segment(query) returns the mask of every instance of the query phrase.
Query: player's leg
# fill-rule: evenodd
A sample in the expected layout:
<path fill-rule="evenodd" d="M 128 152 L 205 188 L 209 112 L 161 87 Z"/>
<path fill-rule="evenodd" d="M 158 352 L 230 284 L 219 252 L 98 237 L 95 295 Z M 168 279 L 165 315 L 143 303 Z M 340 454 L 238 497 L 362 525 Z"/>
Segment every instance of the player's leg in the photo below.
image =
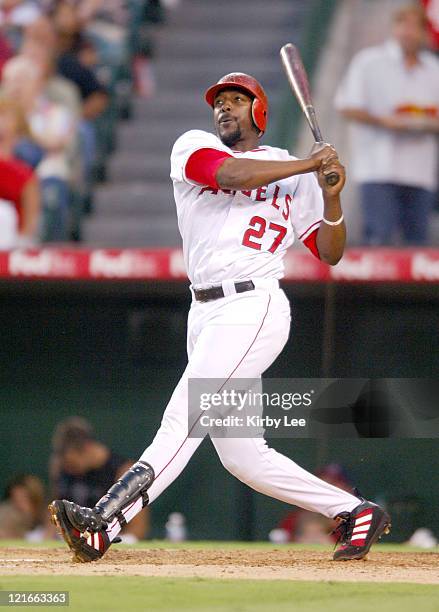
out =
<path fill-rule="evenodd" d="M 53 521 L 79 561 L 91 561 L 101 558 L 126 524 L 131 521 L 143 508 L 154 500 L 182 471 L 201 442 L 202 438 L 188 438 L 188 370 L 186 369 L 171 398 L 165 411 L 161 425 L 152 443 L 144 452 L 140 458 L 109 490 L 96 504 L 94 508 L 84 508 L 65 500 L 55 500 L 49 507 Z"/>
<path fill-rule="evenodd" d="M 362 526 L 364 521 L 370 518 L 370 522 L 365 522 L 363 527 L 370 528 L 367 545 L 349 547 L 339 558 L 354 558 L 364 556 L 366 548 L 370 546 L 376 534 L 381 535 L 390 520 L 382 509 L 320 479 L 303 469 L 290 459 L 270 448 L 262 437 L 254 438 L 214 438 L 212 441 L 224 466 L 241 481 L 260 492 L 280 500 L 324 515 L 331 518 L 340 517 L 350 526 L 350 521 L 359 520 L 358 531 L 363 535 Z M 282 301 L 273 297 L 273 308 L 268 312 L 263 325 L 245 356 L 239 363 L 233 374 L 236 378 L 257 378 L 270 366 L 282 348 L 285 341 L 285 332 L 288 328 L 282 316 Z M 222 337 L 215 340 L 219 344 L 224 341 L 226 347 L 231 340 L 226 325 L 220 332 Z M 211 342 L 217 336 L 213 328 Z M 353 538 L 359 538 L 356 533 Z"/>
<path fill-rule="evenodd" d="M 201 442 L 201 438 L 191 438 L 188 434 L 188 398 L 187 387 L 189 378 L 226 378 L 235 375 L 243 361 L 252 363 L 256 360 L 264 369 L 270 365 L 283 347 L 288 337 L 289 323 L 289 304 L 282 291 L 278 289 L 271 294 L 267 291 L 257 290 L 241 295 L 236 295 L 213 302 L 194 306 L 189 317 L 189 336 L 188 349 L 192 350 L 185 373 L 177 386 L 165 411 L 161 426 L 152 443 L 143 453 L 138 463 L 122 477 L 96 505 L 94 509 L 85 509 L 69 502 L 57 500 L 50 505 L 52 516 L 69 545 L 80 560 L 88 561 L 101 556 L 116 537 L 125 523 L 132 519 L 146 503 L 155 499 L 181 472 Z M 265 342 L 265 352 L 261 364 L 261 354 L 256 355 L 251 349 L 262 332 L 266 336 L 266 321 L 269 317 L 271 322 L 270 329 L 275 333 L 270 342 Z M 84 532 L 88 540 L 81 536 Z"/>
<path fill-rule="evenodd" d="M 164 467 L 169 464 L 166 477 L 161 479 L 162 490 L 181 472 L 203 439 L 187 439 L 187 384 L 188 378 L 186 370 L 173 393 L 163 416 L 161 426 L 153 442 L 147 450 L 156 470 L 143 457 L 112 486 L 107 495 L 97 502 L 95 508 L 84 508 L 65 500 L 54 500 L 49 506 L 52 520 L 73 552 L 76 560 L 85 562 L 99 559 L 118 536 L 124 524 L 128 522 L 150 502 L 149 490 L 156 476 L 162 472 Z M 192 353 L 197 337 L 193 316 L 189 313 L 187 341 L 188 355 Z M 155 493 L 154 498 L 158 494 L 155 486 Z"/>
<path fill-rule="evenodd" d="M 277 289 L 271 293 L 261 290 L 233 296 L 204 305 L 196 305 L 191 314 L 189 325 L 191 332 L 188 339 L 193 341 L 193 347 L 188 346 L 189 362 L 185 372 L 174 393 L 164 414 L 161 426 L 152 443 L 144 452 L 139 459 L 154 466 L 155 478 L 149 490 L 149 496 L 151 503 L 177 477 L 201 442 L 202 438 L 192 438 L 188 429 L 188 379 L 218 379 L 225 380 L 234 376 L 241 376 L 241 363 L 252 364 L 252 371 L 265 370 L 275 359 L 287 341 L 290 321 L 289 303 L 282 290 Z M 254 351 L 253 346 L 263 346 L 258 339 L 264 337 L 264 350 Z M 271 333 L 266 332 L 269 326 Z"/>
<path fill-rule="evenodd" d="M 256 300 L 240 298 L 233 309 L 220 309 L 210 325 L 205 327 L 199 339 L 190 364 L 192 374 L 201 378 L 209 377 L 258 378 L 272 364 L 283 348 L 289 335 L 290 318 L 288 301 L 282 291 L 276 290 L 267 295 L 269 299 L 266 307 L 263 299 L 255 309 Z M 288 458 L 269 448 L 263 438 L 250 439 L 221 438 L 212 440 L 224 466 L 241 480 L 260 491 L 287 502 L 333 517 L 341 512 L 350 510 L 358 505 L 358 498 L 319 479 L 301 468 Z"/>
<path fill-rule="evenodd" d="M 292 460 L 269 448 L 262 436 L 258 438 L 213 438 L 212 441 L 224 466 L 239 479 L 261 492 L 286 502 L 332 517 L 343 511 L 349 511 L 358 505 L 358 498 L 323 481 L 301 468 Z M 260 328 L 244 358 L 240 360 L 233 373 L 234 378 L 254 379 L 259 377 L 274 361 L 284 346 L 289 333 L 289 306 L 283 292 L 280 291 L 271 295 L 272 302 L 264 321 L 264 325 Z M 225 319 L 223 328 L 214 327 L 204 336 L 203 341 L 230 351 L 234 345 L 235 325 L 228 326 Z M 209 369 L 214 371 L 216 364 L 212 364 Z"/>
<path fill-rule="evenodd" d="M 188 428 L 188 379 L 226 379 L 233 376 L 241 376 L 241 364 L 251 364 L 252 371 L 265 370 L 279 354 L 288 338 L 290 317 L 288 301 L 281 290 L 277 289 L 271 293 L 259 290 L 242 295 L 236 295 L 214 302 L 195 306 L 190 310 L 188 342 L 189 363 L 165 410 L 161 425 L 153 441 L 139 458 L 141 463 L 151 466 L 154 471 L 154 477 L 148 487 L 148 499 L 151 504 L 175 479 L 182 471 L 203 439 L 191 437 Z M 121 530 L 121 522 L 115 515 L 106 531 L 111 541 Z M 134 506 L 129 508 L 129 520 L 143 508 L 140 498 Z M 261 344 L 260 337 L 265 338 Z M 103 505 L 99 501 L 97 507 Z"/>
<path fill-rule="evenodd" d="M 359 499 L 351 494 L 320 479 L 302 468 L 290 459 L 268 446 L 265 440 L 261 438 L 217 438 L 212 441 L 225 468 L 241 481 L 259 492 L 277 499 L 311 511 L 317 512 L 329 518 L 333 518 L 342 512 L 353 510 L 359 503 Z"/>
<path fill-rule="evenodd" d="M 259 492 L 305 509 L 321 513 L 329 518 L 336 518 L 340 520 L 339 525 L 341 543 L 334 555 L 334 560 L 361 559 L 366 555 L 374 542 L 390 529 L 390 517 L 381 507 L 366 500 L 355 496 L 318 478 L 305 470 L 289 459 L 269 447 L 263 438 L 234 438 L 217 439 L 212 440 L 223 464 L 232 474 L 247 485 Z"/>

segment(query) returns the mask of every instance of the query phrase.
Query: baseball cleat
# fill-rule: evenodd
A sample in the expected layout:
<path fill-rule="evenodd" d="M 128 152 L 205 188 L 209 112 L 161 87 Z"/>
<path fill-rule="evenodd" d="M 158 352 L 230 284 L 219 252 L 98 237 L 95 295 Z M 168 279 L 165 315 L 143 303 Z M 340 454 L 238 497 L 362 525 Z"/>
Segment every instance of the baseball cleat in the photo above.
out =
<path fill-rule="evenodd" d="M 340 520 L 339 525 L 335 528 L 333 533 L 338 533 L 339 537 L 333 557 L 334 561 L 343 561 L 364 558 L 368 553 L 372 545 L 384 534 L 390 533 L 391 521 L 389 514 L 383 510 L 380 506 L 368 501 L 364 501 L 352 511 L 339 514 L 336 518 Z"/>
<path fill-rule="evenodd" d="M 111 543 L 105 530 L 106 524 L 95 510 L 88 508 L 84 508 L 72 502 L 64 500 L 55 500 L 48 506 L 51 516 L 51 521 L 56 527 L 58 532 L 63 538 L 74 554 L 73 560 L 80 562 L 88 562 L 95 561 L 101 558 L 108 549 Z"/>

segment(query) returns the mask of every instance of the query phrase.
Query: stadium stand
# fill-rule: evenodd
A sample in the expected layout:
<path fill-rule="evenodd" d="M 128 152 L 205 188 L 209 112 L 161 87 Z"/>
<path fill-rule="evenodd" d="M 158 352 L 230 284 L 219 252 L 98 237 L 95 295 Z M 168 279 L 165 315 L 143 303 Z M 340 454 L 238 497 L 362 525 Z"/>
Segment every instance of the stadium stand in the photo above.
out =
<path fill-rule="evenodd" d="M 119 130 L 119 147 L 109 165 L 109 182 L 100 188 L 96 200 L 96 214 L 86 222 L 84 237 L 87 244 L 121 247 L 145 245 L 150 246 L 174 246 L 180 244 L 169 173 L 169 158 L 173 142 L 185 131 L 193 128 L 212 129 L 211 115 L 201 96 L 212 80 L 232 71 L 243 71 L 257 76 L 267 89 L 274 118 L 284 84 L 278 57 L 279 48 L 287 40 L 298 38 L 305 18 L 314 3 L 292 2 L 285 0 L 269 3 L 262 0 L 227 1 L 223 5 L 224 21 L 218 21 L 218 16 L 208 3 L 198 0 L 184 0 L 168 13 L 166 22 L 154 35 L 156 46 L 154 64 L 156 95 L 148 100 L 139 97 L 134 104 L 134 119 Z M 246 23 L 246 30 L 242 31 L 241 23 Z"/>
<path fill-rule="evenodd" d="M 115 0 L 107 3 L 101 0 L 51 1 L 5 0 L 0 7 L 0 68 L 2 73 L 0 94 L 4 100 L 13 99 L 23 113 L 25 121 L 20 123 L 11 151 L 10 139 L 4 143 L 7 120 L 3 118 L 0 140 L 1 156 L 17 167 L 16 160 L 34 169 L 39 181 L 39 202 L 33 205 L 34 210 L 40 209 L 38 229 L 23 228 L 24 205 L 19 198 L 9 199 L 17 209 L 19 224 L 14 246 L 30 246 L 43 242 L 81 241 L 84 214 L 92 211 L 95 184 L 106 179 L 108 157 L 117 148 L 116 127 L 119 121 L 130 117 L 136 64 L 151 54 L 150 29 L 163 18 L 159 0 Z"/>

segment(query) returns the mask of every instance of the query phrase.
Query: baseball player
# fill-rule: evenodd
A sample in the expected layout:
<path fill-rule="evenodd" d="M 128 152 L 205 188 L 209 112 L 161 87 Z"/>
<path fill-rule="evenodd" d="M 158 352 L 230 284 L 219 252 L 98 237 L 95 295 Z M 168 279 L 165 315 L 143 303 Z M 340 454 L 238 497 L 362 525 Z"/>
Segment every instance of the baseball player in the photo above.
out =
<path fill-rule="evenodd" d="M 84 562 L 100 559 L 124 526 L 146 505 L 153 502 L 179 475 L 203 439 L 191 436 L 188 424 L 188 379 L 243 378 L 258 379 L 277 357 L 288 339 L 290 326 L 290 306 L 278 283 L 283 274 L 283 258 L 296 235 L 315 256 L 334 266 L 342 257 L 346 233 L 339 196 L 345 182 L 345 172 L 333 147 L 329 145 L 301 160 L 291 156 L 287 150 L 258 144 L 266 128 L 268 103 L 263 87 L 252 77 L 239 72 L 223 76 L 204 96 L 213 112 L 216 135 L 200 130 L 189 130 L 176 140 L 171 155 L 171 173 L 187 272 L 191 283 L 192 302 L 189 314 L 187 338 L 188 364 L 165 410 L 160 428 L 152 442 L 139 459 L 91 509 L 63 500 L 53 501 L 49 507 L 53 520 L 77 559 Z M 390 528 L 390 517 L 381 507 L 323 481 L 269 447 L 263 437 L 247 438 L 211 438 L 223 466 L 240 480 L 257 491 L 288 503 L 338 519 L 339 545 L 334 554 L 334 560 L 358 559 L 365 556 L 374 542 Z M 334 186 L 327 186 L 325 176 L 332 172 L 340 174 L 340 181 Z"/>

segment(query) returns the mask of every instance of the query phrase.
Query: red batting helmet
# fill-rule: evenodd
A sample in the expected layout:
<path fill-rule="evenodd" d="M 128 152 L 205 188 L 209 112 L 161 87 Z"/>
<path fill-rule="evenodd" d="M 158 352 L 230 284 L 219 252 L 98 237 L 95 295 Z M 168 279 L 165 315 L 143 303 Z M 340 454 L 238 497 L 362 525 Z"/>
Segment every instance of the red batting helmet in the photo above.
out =
<path fill-rule="evenodd" d="M 205 98 L 208 104 L 213 108 L 215 97 L 219 91 L 228 88 L 236 88 L 241 89 L 253 97 L 252 110 L 252 117 L 255 124 L 262 132 L 265 132 L 267 122 L 268 100 L 265 91 L 259 82 L 254 78 L 246 74 L 237 72 L 228 74 L 224 76 L 214 85 L 209 88 L 205 94 Z"/>

